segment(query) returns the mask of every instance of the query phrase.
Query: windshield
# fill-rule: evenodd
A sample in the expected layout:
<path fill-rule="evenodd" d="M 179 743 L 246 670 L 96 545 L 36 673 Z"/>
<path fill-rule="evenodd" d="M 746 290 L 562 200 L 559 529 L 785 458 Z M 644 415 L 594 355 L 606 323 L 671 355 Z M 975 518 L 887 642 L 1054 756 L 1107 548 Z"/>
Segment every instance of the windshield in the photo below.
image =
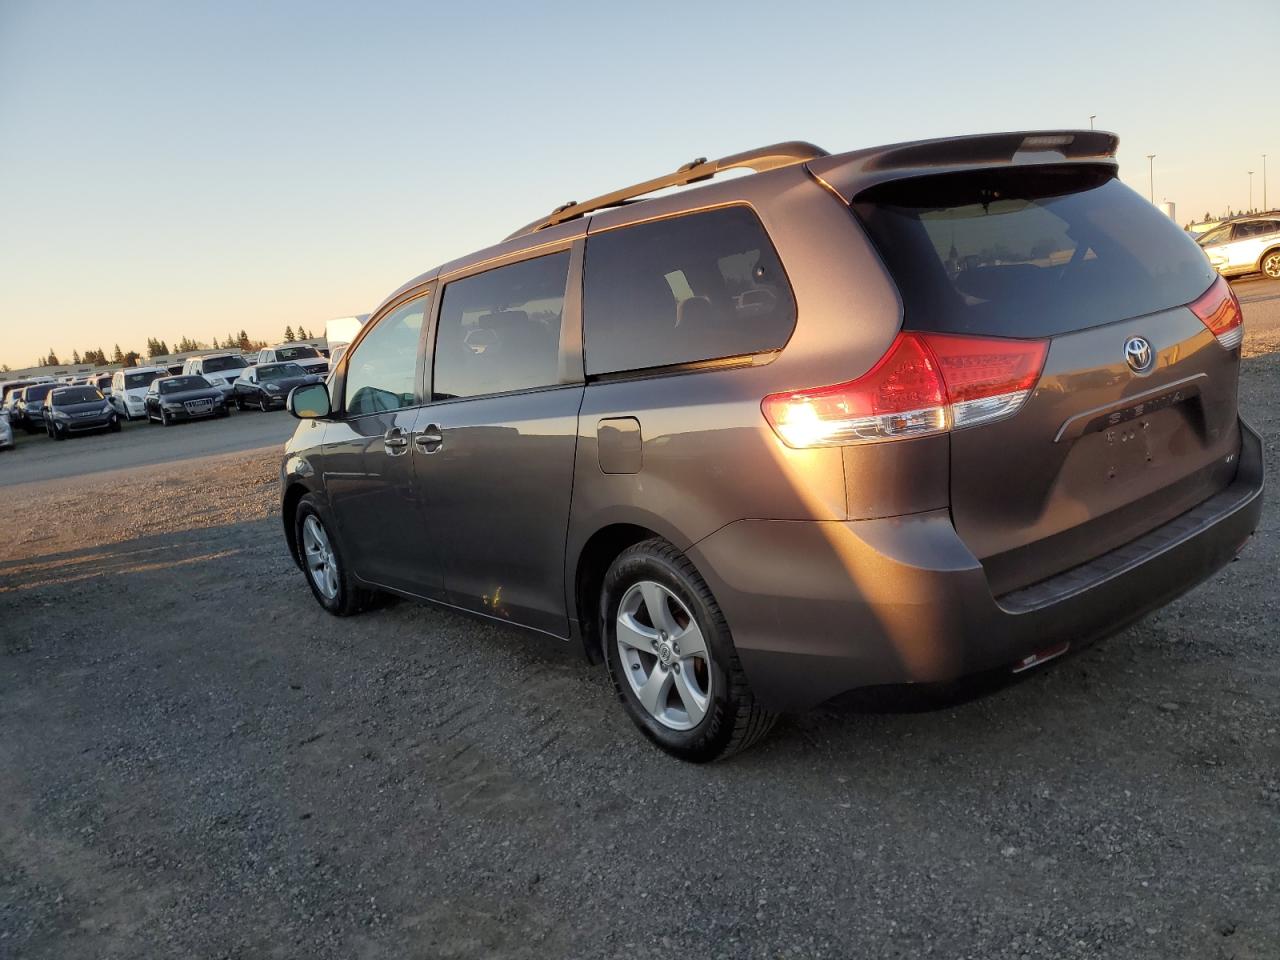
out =
<path fill-rule="evenodd" d="M 104 399 L 99 390 L 93 387 L 78 387 L 66 388 L 55 391 L 52 396 L 50 402 L 53 406 L 74 404 L 94 401 L 100 401 Z"/>
<path fill-rule="evenodd" d="M 195 376 L 183 376 L 161 380 L 158 387 L 160 393 L 165 394 L 208 388 L 210 384 L 203 377 Z"/>
<path fill-rule="evenodd" d="M 201 365 L 202 369 L 205 373 L 225 371 L 245 368 L 249 365 L 242 357 L 234 356 L 226 356 L 224 357 L 214 357 L 204 360 Z"/>
<path fill-rule="evenodd" d="M 1201 246 L 1205 246 L 1228 241 L 1231 231 L 1231 225 L 1216 228 L 1199 237 L 1197 241 Z"/>
<path fill-rule="evenodd" d="M 262 365 L 258 369 L 259 380 L 268 381 L 303 377 L 307 376 L 306 371 L 296 363 L 281 363 L 277 364 Z"/>
<path fill-rule="evenodd" d="M 289 361 L 301 359 L 307 359 L 321 356 L 315 348 L 308 346 L 297 346 L 295 347 L 281 347 L 274 350 L 278 360 L 283 361 Z"/>
<path fill-rule="evenodd" d="M 1093 327 L 1190 303 L 1209 287 L 1215 276 L 1204 254 L 1187 235 L 1153 205 L 1114 178 L 1107 168 L 1040 167 L 999 169 L 915 178 L 874 187 L 855 198 L 853 209 L 868 230 L 894 278 L 904 303 L 904 325 L 911 330 L 1033 338 Z"/>
<path fill-rule="evenodd" d="M 125 389 L 145 388 L 155 379 L 161 374 L 157 370 L 144 373 L 126 373 L 124 381 Z"/>

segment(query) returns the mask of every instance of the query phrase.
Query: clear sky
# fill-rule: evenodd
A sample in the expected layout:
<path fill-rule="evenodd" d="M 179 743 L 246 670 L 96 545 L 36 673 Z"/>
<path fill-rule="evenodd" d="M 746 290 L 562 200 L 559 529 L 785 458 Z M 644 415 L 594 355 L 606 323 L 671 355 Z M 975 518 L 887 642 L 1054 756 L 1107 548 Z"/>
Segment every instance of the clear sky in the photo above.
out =
<path fill-rule="evenodd" d="M 328 317 L 368 311 L 404 280 L 440 262 L 485 246 L 556 205 L 674 169 L 694 156 L 717 156 L 781 139 L 809 139 L 834 152 L 913 138 L 1023 128 L 1098 127 L 1119 132 L 1122 178 L 1147 193 L 1147 153 L 1155 153 L 1155 198 L 1176 200 L 1180 221 L 1248 203 L 1248 170 L 1254 170 L 1254 204 L 1261 205 L 1261 153 L 1269 153 L 1268 200 L 1280 204 L 1280 129 L 1274 65 L 1280 30 L 1275 1 L 1069 3 L 762 2 L 386 3 L 0 0 L 0 363 L 28 366 L 52 347 L 65 361 L 76 347 L 142 349 L 147 337 L 208 339 L 245 328 L 254 338 L 279 339 L 286 325 L 321 328 Z"/>

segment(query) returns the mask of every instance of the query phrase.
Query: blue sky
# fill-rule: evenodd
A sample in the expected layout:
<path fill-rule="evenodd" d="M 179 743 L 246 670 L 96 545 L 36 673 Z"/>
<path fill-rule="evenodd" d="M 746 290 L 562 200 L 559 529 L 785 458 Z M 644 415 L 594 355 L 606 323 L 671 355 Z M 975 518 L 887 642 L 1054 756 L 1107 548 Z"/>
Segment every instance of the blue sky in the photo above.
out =
<path fill-rule="evenodd" d="M 833 151 L 915 138 L 1006 129 L 1088 126 L 1089 115 L 1121 136 L 1122 177 L 1146 194 L 1146 154 L 1155 152 L 1155 197 L 1175 200 L 1180 219 L 1247 204 L 1248 170 L 1254 170 L 1254 205 L 1261 205 L 1261 152 L 1269 153 L 1268 200 L 1280 203 L 1280 135 L 1268 55 L 1280 42 L 1274 2 L 1190 3 L 666 3 L 431 4 L 423 3 L 59 2 L 55 0 L 0 0 L 0 363 L 23 367 L 53 347 L 65 360 L 74 347 L 141 348 L 147 337 L 209 339 L 243 327 L 254 337 L 278 338 L 287 324 L 321 327 L 325 318 L 369 310 L 407 277 L 486 244 L 556 205 L 664 172 L 697 155 L 715 156 L 782 139 L 809 139 Z"/>

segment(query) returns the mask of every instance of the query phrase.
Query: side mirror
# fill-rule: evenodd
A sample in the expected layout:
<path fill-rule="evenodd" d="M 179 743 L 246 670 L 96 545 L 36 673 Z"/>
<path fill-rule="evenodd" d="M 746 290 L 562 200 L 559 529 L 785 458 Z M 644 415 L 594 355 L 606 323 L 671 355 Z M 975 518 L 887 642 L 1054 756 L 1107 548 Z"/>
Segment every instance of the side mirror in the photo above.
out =
<path fill-rule="evenodd" d="M 326 417 L 331 412 L 330 399 L 326 385 L 322 383 L 300 385 L 291 390 L 287 399 L 287 407 L 297 419 L 312 419 Z"/>

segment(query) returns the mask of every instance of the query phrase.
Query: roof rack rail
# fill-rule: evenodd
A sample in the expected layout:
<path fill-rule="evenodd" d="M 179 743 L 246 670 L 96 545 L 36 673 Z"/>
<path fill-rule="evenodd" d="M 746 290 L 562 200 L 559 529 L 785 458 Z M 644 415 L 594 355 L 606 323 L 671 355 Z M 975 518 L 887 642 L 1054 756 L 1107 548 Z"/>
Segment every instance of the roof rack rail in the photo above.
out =
<path fill-rule="evenodd" d="M 790 141 L 762 147 L 710 161 L 702 156 L 682 165 L 675 172 L 610 192 L 584 202 L 571 201 L 556 208 L 550 214 L 523 227 L 505 239 L 510 239 L 535 232 L 598 210 L 623 205 L 652 192 L 669 187 L 686 185 L 710 179 L 718 173 L 733 169 L 745 168 L 761 172 L 808 161 L 828 155 L 826 151 L 810 143 L 802 141 Z"/>

